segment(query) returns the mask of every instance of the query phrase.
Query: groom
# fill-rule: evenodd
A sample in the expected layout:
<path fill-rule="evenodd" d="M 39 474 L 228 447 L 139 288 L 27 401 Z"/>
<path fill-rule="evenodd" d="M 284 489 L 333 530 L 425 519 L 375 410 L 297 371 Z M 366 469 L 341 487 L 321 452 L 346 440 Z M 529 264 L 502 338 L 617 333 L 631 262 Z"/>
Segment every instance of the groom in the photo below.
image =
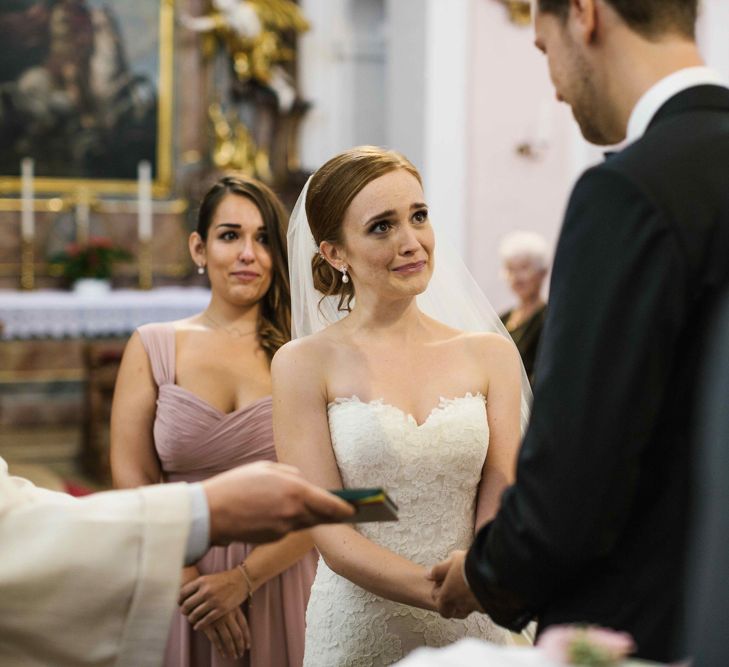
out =
<path fill-rule="evenodd" d="M 537 47 L 545 53 L 558 98 L 569 104 L 586 140 L 605 145 L 627 140 L 628 146 L 582 176 L 571 195 L 557 250 L 550 294 L 550 310 L 543 334 L 531 422 L 520 453 L 515 484 L 504 493 L 499 514 L 478 533 L 469 552 L 457 552 L 433 569 L 434 595 L 443 616 L 462 616 L 481 608 L 505 626 L 518 631 L 536 616 L 540 629 L 558 623 L 591 623 L 631 632 L 641 658 L 669 661 L 682 605 L 681 592 L 689 513 L 690 475 L 695 453 L 691 433 L 703 340 L 718 291 L 729 280 L 729 92 L 716 73 L 704 67 L 693 39 L 698 0 L 538 0 L 535 24 Z"/>

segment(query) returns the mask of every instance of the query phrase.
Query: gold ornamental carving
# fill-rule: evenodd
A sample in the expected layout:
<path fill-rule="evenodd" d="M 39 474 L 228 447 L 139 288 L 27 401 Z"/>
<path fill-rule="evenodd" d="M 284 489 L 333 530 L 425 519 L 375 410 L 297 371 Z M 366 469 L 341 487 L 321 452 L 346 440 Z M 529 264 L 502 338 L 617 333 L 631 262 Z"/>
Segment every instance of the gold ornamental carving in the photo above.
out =
<path fill-rule="evenodd" d="M 532 0 L 499 0 L 505 7 L 509 15 L 510 20 L 517 25 L 522 26 L 527 26 L 532 24 Z"/>

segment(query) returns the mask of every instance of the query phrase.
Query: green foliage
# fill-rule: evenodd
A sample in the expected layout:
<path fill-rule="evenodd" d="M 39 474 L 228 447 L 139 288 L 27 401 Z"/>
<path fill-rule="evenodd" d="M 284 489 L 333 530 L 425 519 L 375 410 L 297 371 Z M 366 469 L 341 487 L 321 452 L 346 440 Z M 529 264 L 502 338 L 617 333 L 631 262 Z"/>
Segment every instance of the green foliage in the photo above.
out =
<path fill-rule="evenodd" d="M 574 639 L 569 648 L 569 664 L 576 665 L 583 667 L 610 667 L 619 663 L 613 654 L 604 647 L 594 643 L 585 635 Z"/>
<path fill-rule="evenodd" d="M 132 255 L 126 249 L 114 245 L 109 238 L 91 237 L 86 245 L 75 243 L 69 244 L 65 250 L 50 257 L 51 270 L 53 274 L 63 276 L 72 282 L 82 278 L 110 279 L 112 274 L 112 267 L 114 263 L 131 261 Z"/>

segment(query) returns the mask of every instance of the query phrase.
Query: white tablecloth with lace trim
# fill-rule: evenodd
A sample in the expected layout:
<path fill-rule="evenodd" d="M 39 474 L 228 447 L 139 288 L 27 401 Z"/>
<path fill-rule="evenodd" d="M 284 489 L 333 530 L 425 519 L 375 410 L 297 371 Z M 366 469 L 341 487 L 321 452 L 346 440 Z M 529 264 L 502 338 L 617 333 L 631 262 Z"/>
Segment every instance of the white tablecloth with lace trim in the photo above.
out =
<path fill-rule="evenodd" d="M 424 648 L 416 650 L 403 660 L 397 663 L 397 667 L 560 667 L 565 667 L 562 663 L 555 663 L 546 658 L 540 649 L 532 647 L 499 646 L 475 639 L 464 639 L 447 647 L 439 649 Z M 659 663 L 629 659 L 620 663 L 618 667 L 668 667 Z"/>
<path fill-rule="evenodd" d="M 1 339 L 62 338 L 88 338 L 127 335 L 143 324 L 155 321 L 169 321 L 187 317 L 204 309 L 210 300 L 210 290 L 198 287 L 163 287 L 147 291 L 133 290 L 112 290 L 102 296 L 89 296 L 65 291 L 43 290 L 28 292 L 0 290 L 0 322 L 2 326 Z"/>

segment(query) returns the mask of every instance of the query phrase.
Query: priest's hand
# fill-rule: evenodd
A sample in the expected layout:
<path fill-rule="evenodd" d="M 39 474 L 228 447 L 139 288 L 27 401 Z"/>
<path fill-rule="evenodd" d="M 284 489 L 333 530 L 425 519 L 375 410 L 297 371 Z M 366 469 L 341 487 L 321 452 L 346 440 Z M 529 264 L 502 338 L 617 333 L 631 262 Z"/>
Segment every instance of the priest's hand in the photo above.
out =
<path fill-rule="evenodd" d="M 433 583 L 432 597 L 440 614 L 446 618 L 464 618 L 474 611 L 484 611 L 467 584 L 464 574 L 464 564 L 466 551 L 454 551 L 447 559 L 434 566 L 429 573 L 429 578 Z"/>
<path fill-rule="evenodd" d="M 225 545 L 233 541 L 260 543 L 277 540 L 289 532 L 323 523 L 341 522 L 354 514 L 354 507 L 345 501 L 306 481 L 296 468 L 284 464 L 265 462 L 258 462 L 236 468 L 204 481 L 202 485 L 207 497 L 210 516 L 210 544 Z"/>

